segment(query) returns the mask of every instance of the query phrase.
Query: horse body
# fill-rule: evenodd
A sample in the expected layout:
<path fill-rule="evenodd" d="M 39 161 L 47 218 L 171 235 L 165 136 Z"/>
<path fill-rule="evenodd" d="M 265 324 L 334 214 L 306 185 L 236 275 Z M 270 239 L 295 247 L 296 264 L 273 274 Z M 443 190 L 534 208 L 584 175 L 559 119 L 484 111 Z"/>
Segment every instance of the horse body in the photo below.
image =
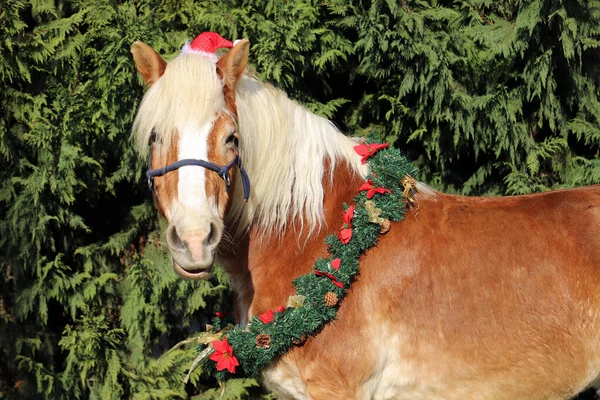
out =
<path fill-rule="evenodd" d="M 509 198 L 471 198 L 445 195 L 419 185 L 418 206 L 381 238 L 377 247 L 367 252 L 361 260 L 361 273 L 339 309 L 338 319 L 301 347 L 293 350 L 264 373 L 265 384 L 282 398 L 468 399 L 530 399 L 570 398 L 591 384 L 600 371 L 600 255 L 598 247 L 600 236 L 600 186 Z M 292 279 L 310 271 L 313 259 L 326 255 L 321 235 L 315 235 L 304 247 L 290 246 L 286 238 L 266 244 L 259 239 L 255 245 L 251 237 L 244 252 L 229 267 L 245 265 L 240 275 L 245 275 L 252 288 L 252 300 L 243 301 L 252 316 L 286 302 L 287 296 L 293 294 Z M 338 213 L 330 212 L 331 226 L 339 220 Z M 229 269 L 241 288 L 242 283 L 234 269 Z M 340 204 L 335 194 L 331 204 Z"/>
<path fill-rule="evenodd" d="M 469 399 L 565 399 L 581 391 L 600 375 L 600 186 L 507 198 L 473 198 L 445 195 L 418 183 L 415 206 L 361 258 L 361 272 L 341 304 L 337 319 L 269 366 L 263 374 L 265 384 L 281 398 Z M 238 150 L 253 184 L 249 203 L 243 203 L 241 181 L 230 171 L 233 189 L 230 194 L 215 174 L 189 165 L 156 180 L 159 208 L 169 221 L 167 240 L 174 257 L 175 271 L 186 278 L 205 278 L 215 255 L 232 278 L 236 299 L 236 317 L 243 325 L 251 317 L 283 304 L 294 291 L 291 280 L 310 271 L 315 258 L 326 256 L 325 236 L 339 228 L 342 202 L 350 202 L 369 170 L 351 148 L 357 143 L 343 135 L 329 123 L 289 100 L 282 92 L 243 75 L 249 44 L 241 42 L 215 64 L 193 54 L 182 55 L 167 65 L 151 48 L 138 43 L 132 48 L 137 68 L 151 86 L 137 116 L 139 145 L 146 146 L 152 129 L 159 131 L 152 153 L 153 169 L 190 156 L 224 166 Z M 200 83 L 177 79 L 177 71 L 190 70 Z M 172 105 L 182 104 L 187 99 L 186 107 L 201 113 L 198 117 Z M 239 151 L 229 139 L 239 137 Z"/>

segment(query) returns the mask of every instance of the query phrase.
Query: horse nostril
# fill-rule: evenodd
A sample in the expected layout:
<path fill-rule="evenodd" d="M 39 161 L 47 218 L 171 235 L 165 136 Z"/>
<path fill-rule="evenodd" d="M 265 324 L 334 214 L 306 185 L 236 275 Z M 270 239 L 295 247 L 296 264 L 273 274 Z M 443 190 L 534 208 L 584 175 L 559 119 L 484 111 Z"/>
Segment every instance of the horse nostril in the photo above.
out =
<path fill-rule="evenodd" d="M 214 238 L 215 226 L 213 223 L 210 223 L 208 235 L 206 236 L 205 243 L 209 246 L 212 242 Z"/>
<path fill-rule="evenodd" d="M 173 225 L 168 228 L 167 233 L 167 241 L 172 248 L 180 249 L 181 250 L 185 249 L 185 245 L 178 234 L 176 229 L 174 225 Z"/>

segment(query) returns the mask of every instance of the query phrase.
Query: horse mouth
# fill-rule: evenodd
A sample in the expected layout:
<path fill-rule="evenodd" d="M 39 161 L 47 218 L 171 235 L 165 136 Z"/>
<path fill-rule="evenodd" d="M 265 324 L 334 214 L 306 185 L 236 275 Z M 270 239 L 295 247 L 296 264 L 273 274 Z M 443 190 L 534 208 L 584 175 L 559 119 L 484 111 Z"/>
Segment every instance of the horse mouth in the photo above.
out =
<path fill-rule="evenodd" d="M 174 259 L 173 261 L 173 267 L 176 273 L 181 277 L 185 279 L 191 280 L 210 279 L 212 276 L 212 268 L 214 264 L 214 260 L 207 268 L 196 269 L 192 270 L 181 267 Z"/>

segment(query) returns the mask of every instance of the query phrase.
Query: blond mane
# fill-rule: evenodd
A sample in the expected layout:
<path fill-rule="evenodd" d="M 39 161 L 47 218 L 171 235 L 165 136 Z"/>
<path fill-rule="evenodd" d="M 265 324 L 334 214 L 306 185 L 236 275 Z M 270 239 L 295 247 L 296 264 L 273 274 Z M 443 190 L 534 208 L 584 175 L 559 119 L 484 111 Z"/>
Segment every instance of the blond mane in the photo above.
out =
<path fill-rule="evenodd" d="M 357 173 L 366 176 L 367 168 L 353 150 L 356 140 L 346 137 L 329 121 L 310 112 L 302 106 L 289 99 L 285 93 L 246 74 L 237 85 L 236 95 L 241 158 L 251 181 L 251 196 L 247 204 L 243 201 L 241 183 L 238 178 L 227 222 L 237 227 L 237 233 L 245 232 L 252 226 L 264 232 L 283 233 L 293 220 L 299 224 L 298 228 L 311 232 L 321 228 L 324 195 L 323 178 L 327 176 L 331 179 L 337 163 L 344 161 Z M 138 150 L 142 154 L 146 154 L 150 137 L 155 132 L 157 142 L 170 143 L 172 132 L 181 131 L 191 122 L 196 122 L 200 127 L 225 108 L 222 84 L 216 72 L 215 64 L 196 54 L 186 54 L 179 56 L 169 63 L 164 75 L 149 89 L 141 104 L 133 126 Z"/>

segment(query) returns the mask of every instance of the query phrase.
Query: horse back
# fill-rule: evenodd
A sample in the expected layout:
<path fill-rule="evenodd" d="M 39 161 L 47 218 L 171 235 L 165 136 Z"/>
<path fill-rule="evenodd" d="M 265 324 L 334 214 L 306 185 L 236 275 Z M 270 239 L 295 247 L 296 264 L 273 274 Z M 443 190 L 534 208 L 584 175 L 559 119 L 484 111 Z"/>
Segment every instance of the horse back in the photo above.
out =
<path fill-rule="evenodd" d="M 453 260 L 466 263 L 471 271 L 476 270 L 478 265 L 504 265 L 508 270 L 526 268 L 531 273 L 548 273 L 549 269 L 564 267 L 571 268 L 600 267 L 600 185 L 556 191 L 523 196 L 503 197 L 471 197 L 448 195 L 429 190 L 419 199 L 419 209 L 409 214 L 405 225 L 399 225 L 399 230 L 412 236 L 407 230 L 418 232 L 420 244 L 440 249 L 446 246 L 446 250 L 436 254 L 427 251 L 440 263 L 448 264 Z"/>

